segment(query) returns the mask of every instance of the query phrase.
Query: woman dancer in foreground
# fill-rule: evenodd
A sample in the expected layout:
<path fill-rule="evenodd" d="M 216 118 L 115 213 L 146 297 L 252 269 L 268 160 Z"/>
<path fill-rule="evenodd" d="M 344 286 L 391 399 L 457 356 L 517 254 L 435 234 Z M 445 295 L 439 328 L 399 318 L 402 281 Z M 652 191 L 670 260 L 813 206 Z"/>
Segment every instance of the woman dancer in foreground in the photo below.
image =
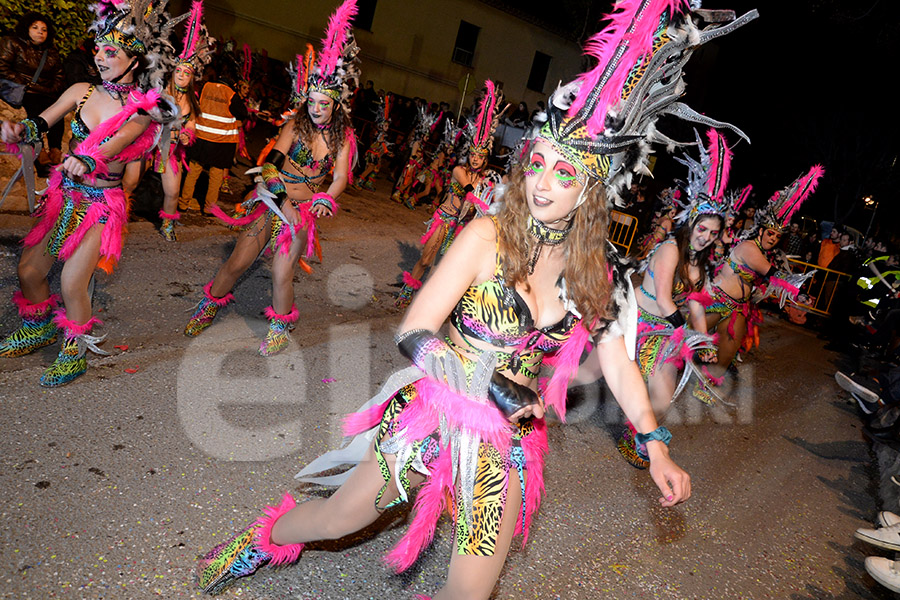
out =
<path fill-rule="evenodd" d="M 101 323 L 92 313 L 89 283 L 97 266 L 110 273 L 120 257 L 128 211 L 121 183 L 125 164 L 145 157 L 153 147 L 162 122 L 170 123 L 175 117 L 175 107 L 162 100 L 157 87 L 161 73 L 148 71 L 148 64 L 161 64 L 170 21 L 164 10 L 165 2 L 154 4 L 147 11 L 122 4 L 100 2 L 91 6 L 98 16 L 92 28 L 97 32 L 95 61 L 103 81 L 100 87 L 81 82 L 67 89 L 55 103 L 33 119 L 2 123 L 2 140 L 6 143 L 39 143 L 44 132 L 73 109 L 71 151 L 52 175 L 38 215 L 38 222 L 24 240 L 24 249 L 18 267 L 20 289 L 12 296 L 24 324 L 0 343 L 0 356 L 22 356 L 54 342 L 60 330 L 65 334 L 57 360 L 41 375 L 40 384 L 49 388 L 67 383 L 87 372 L 86 350 L 106 354 L 95 345 L 103 339 L 90 335 L 93 327 Z M 65 261 L 60 279 L 63 307 L 51 314 L 60 297 L 51 293 L 47 275 L 57 259 Z"/>
<path fill-rule="evenodd" d="M 454 551 L 446 584 L 434 598 L 486 599 L 494 587 L 515 533 L 526 533 L 540 502 L 547 434 L 543 417 L 546 406 L 565 417 L 565 391 L 593 337 L 597 343 L 591 355 L 645 444 L 651 461 L 650 473 L 662 493 L 661 506 L 670 507 L 690 497 L 690 478 L 668 457 L 668 431 L 658 427 L 638 370 L 626 349 L 629 342 L 621 332 L 631 330 L 627 276 L 606 239 L 608 223 L 607 190 L 618 187 L 643 158 L 633 143 L 644 138 L 656 115 L 640 102 L 630 103 L 622 121 L 642 125 L 603 132 L 607 112 L 636 87 L 643 76 L 659 77 L 656 71 L 638 69 L 635 77 L 599 77 L 600 71 L 624 69 L 627 74 L 658 51 L 670 56 L 689 52 L 683 44 L 698 39 L 691 21 L 681 14 L 689 5 L 679 2 L 676 16 L 654 3 L 650 11 L 626 2 L 613 17 L 618 25 L 601 34 L 598 68 L 551 97 L 550 113 L 526 154 L 528 160 L 512 173 L 502 209 L 496 217 L 475 219 L 461 234 L 418 295 L 401 324 L 397 346 L 414 365 L 392 376 L 381 392 L 347 421 L 345 432 L 365 436 L 303 469 L 301 477 L 318 470 L 319 465 L 358 463 L 332 497 L 296 504 L 290 494 L 230 541 L 213 549 L 200 562 L 200 586 L 212 593 L 265 564 L 283 564 L 297 559 L 307 541 L 344 537 L 373 522 L 385 509 L 408 500 L 412 488 L 421 483 L 409 531 L 386 559 L 400 571 L 409 567 L 432 539 L 439 516 L 446 507 L 455 517 Z M 652 109 L 661 110 L 680 95 L 681 77 L 669 71 L 671 94 L 654 95 Z M 633 28 L 651 32 L 633 53 L 616 52 Z M 545 385 L 537 385 L 538 371 L 545 359 L 554 372 Z M 449 315 L 450 335 L 442 340 L 434 334 Z M 625 171 L 609 172 L 613 158 Z M 625 154 L 606 155 L 611 144 Z"/>
<path fill-rule="evenodd" d="M 270 356 L 284 349 L 289 343 L 289 329 L 300 317 L 294 301 L 293 277 L 301 252 L 305 249 L 307 258 L 313 254 L 316 241 L 316 219 L 334 214 L 337 209 L 336 199 L 346 188 L 355 150 L 347 101 L 359 78 L 355 63 L 358 50 L 351 29 L 351 21 L 356 12 L 355 0 L 346 0 L 332 16 L 322 50 L 314 66 L 311 46 L 306 57 L 297 56 L 298 68 L 294 75 L 294 101 L 306 104 L 283 126 L 276 143 L 262 165 L 256 193 L 245 205 L 255 205 L 244 218 L 229 218 L 218 206 L 212 209 L 214 214 L 226 223 L 243 228 L 231 255 L 203 290 L 204 295 L 185 328 L 184 334 L 193 338 L 210 326 L 219 309 L 235 299 L 231 291 L 237 280 L 252 264 L 265 247 L 274 254 L 272 270 L 273 290 L 272 305 L 264 311 L 270 323 L 266 338 L 258 348 L 261 355 Z M 333 167 L 332 182 L 324 192 L 318 190 Z"/>

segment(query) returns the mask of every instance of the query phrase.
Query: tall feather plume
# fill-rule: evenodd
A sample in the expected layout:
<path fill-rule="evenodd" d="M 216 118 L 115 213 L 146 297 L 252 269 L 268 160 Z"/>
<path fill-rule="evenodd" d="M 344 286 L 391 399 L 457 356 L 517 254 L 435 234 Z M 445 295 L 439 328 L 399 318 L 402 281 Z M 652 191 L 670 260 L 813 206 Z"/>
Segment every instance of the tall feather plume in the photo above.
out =
<path fill-rule="evenodd" d="M 483 146 L 491 134 L 492 124 L 496 102 L 495 87 L 491 80 L 485 80 L 485 86 L 486 90 L 480 108 L 476 123 L 475 133 L 473 137 L 473 144 L 477 146 Z"/>
<path fill-rule="evenodd" d="M 330 17 L 326 36 L 323 40 L 323 46 L 320 56 L 320 66 L 322 76 L 327 77 L 333 74 L 341 58 L 345 41 L 352 25 L 352 20 L 357 14 L 356 0 L 345 0 L 341 6 Z"/>
<path fill-rule="evenodd" d="M 731 162 L 733 154 L 727 146 L 725 138 L 715 129 L 709 129 L 707 135 L 709 143 L 708 147 L 710 162 L 707 193 L 711 201 L 717 204 L 723 204 L 725 192 L 730 172 Z"/>
<path fill-rule="evenodd" d="M 682 12 L 689 9 L 689 2 L 685 0 L 623 0 L 617 4 L 617 10 L 608 16 L 610 25 L 590 39 L 585 46 L 585 53 L 599 61 L 595 68 L 579 76 L 580 89 L 567 114 L 571 117 L 581 114 L 581 120 L 586 121 L 588 134 L 594 137 L 604 131 L 606 115 L 622 98 L 623 88 L 632 68 L 645 62 L 652 46 L 653 35 L 659 25 L 661 16 L 665 13 Z"/>
<path fill-rule="evenodd" d="M 194 0 L 191 6 L 190 14 L 181 53 L 180 58 L 185 60 L 190 58 L 198 51 L 197 47 L 201 32 L 203 7 L 202 0 Z"/>
<path fill-rule="evenodd" d="M 249 81 L 252 70 L 252 51 L 250 46 L 246 43 L 244 43 L 242 48 L 243 52 L 242 75 L 242 79 L 245 81 Z"/>
<path fill-rule="evenodd" d="M 737 213 L 739 212 L 749 197 L 753 187 L 752 185 L 747 185 L 739 194 L 732 206 L 732 212 Z"/>
<path fill-rule="evenodd" d="M 788 223 L 802 204 L 816 188 L 819 180 L 824 174 L 824 169 L 821 165 L 815 164 L 806 175 L 802 176 L 791 185 L 783 191 L 775 194 L 770 202 L 778 202 L 780 196 L 785 195 L 788 197 L 780 199 L 781 206 L 777 210 L 777 216 L 782 223 Z"/>

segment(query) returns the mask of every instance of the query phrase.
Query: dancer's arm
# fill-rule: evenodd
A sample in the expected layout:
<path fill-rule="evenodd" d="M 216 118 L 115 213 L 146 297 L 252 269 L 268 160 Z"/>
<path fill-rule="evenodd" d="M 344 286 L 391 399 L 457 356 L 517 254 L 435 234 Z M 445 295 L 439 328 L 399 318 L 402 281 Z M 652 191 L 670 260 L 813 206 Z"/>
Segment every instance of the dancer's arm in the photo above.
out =
<path fill-rule="evenodd" d="M 48 128 L 51 127 L 69 112 L 75 109 L 78 103 L 87 91 L 89 84 L 85 83 L 76 83 L 63 92 L 56 102 L 41 113 L 39 117 L 44 120 Z M 16 143 L 21 142 L 26 134 L 26 124 L 9 121 L 2 121 L 0 128 L 0 137 L 4 143 Z"/>
<path fill-rule="evenodd" d="M 623 337 L 598 343 L 594 351 L 607 385 L 628 419 L 635 427 L 639 433 L 649 433 L 657 429 L 658 425 L 651 406 L 647 390 L 636 363 L 627 356 Z M 646 446 L 650 461 L 650 475 L 664 496 L 660 501 L 661 506 L 670 507 L 688 499 L 691 494 L 690 476 L 670 459 L 667 445 L 660 441 L 648 441 Z"/>
<path fill-rule="evenodd" d="M 348 182 L 348 175 L 350 168 L 350 141 L 345 139 L 335 165 L 332 177 L 332 181 L 325 193 L 329 196 L 333 203 L 345 190 Z M 317 203 L 311 208 L 311 212 L 317 217 L 332 216 L 334 211 L 332 209 Z"/>
<path fill-rule="evenodd" d="M 676 244 L 670 243 L 664 243 L 657 249 L 654 259 L 654 275 L 653 280 L 657 305 L 660 311 L 660 315 L 668 319 L 670 315 L 678 313 L 677 307 L 672 297 L 672 291 L 678 260 L 678 249 Z"/>

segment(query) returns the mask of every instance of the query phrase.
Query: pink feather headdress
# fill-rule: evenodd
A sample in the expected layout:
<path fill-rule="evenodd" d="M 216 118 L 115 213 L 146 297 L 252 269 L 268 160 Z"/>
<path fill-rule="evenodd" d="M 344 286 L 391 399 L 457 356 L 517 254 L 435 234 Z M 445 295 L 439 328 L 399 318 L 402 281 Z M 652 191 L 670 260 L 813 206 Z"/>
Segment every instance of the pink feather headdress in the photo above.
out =
<path fill-rule="evenodd" d="M 182 49 L 177 61 L 177 65 L 189 65 L 193 72 L 195 77 L 199 77 L 204 66 L 210 62 L 212 46 L 215 40 L 210 37 L 203 21 L 203 5 L 202 0 L 194 0 L 191 5 L 191 9 L 189 13 Z"/>
<path fill-rule="evenodd" d="M 661 134 L 655 127 L 658 116 L 671 114 L 686 120 L 718 128 L 728 127 L 746 140 L 746 135 L 735 127 L 699 114 L 679 102 L 685 87 L 681 70 L 695 49 L 706 42 L 734 30 L 758 16 L 754 10 L 737 19 L 732 11 L 711 11 L 700 16 L 690 15 L 692 3 L 688 0 L 621 0 L 608 18 L 609 25 L 591 38 L 585 46 L 585 53 L 597 61 L 596 66 L 568 84 L 557 89 L 551 96 L 546 114 L 536 124 L 532 137 L 550 145 L 589 177 L 604 183 L 609 200 L 621 201 L 622 192 L 630 187 L 633 173 L 649 173 L 648 160 L 651 142 L 660 142 L 668 146 L 683 145 Z M 721 19 L 700 32 L 694 24 L 703 18 Z"/>
<path fill-rule="evenodd" d="M 294 89 L 298 95 L 293 101 L 304 100 L 311 91 L 327 95 L 336 101 L 347 102 L 351 94 L 358 85 L 359 70 L 355 63 L 359 49 L 356 45 L 352 30 L 352 21 L 357 13 L 356 0 L 345 0 L 330 17 L 325 37 L 322 41 L 322 48 L 314 65 L 303 65 L 307 68 L 301 68 L 299 55 L 297 70 L 289 69 L 294 82 Z M 300 82 L 300 78 L 306 78 L 305 84 Z"/>
<path fill-rule="evenodd" d="M 782 231 L 786 228 L 794 214 L 815 190 L 820 179 L 824 174 L 824 168 L 817 163 L 805 174 L 801 176 L 784 189 L 775 193 L 769 200 L 767 206 L 757 212 L 755 222 L 756 226 Z"/>
<path fill-rule="evenodd" d="M 490 80 L 485 80 L 485 92 L 474 122 L 470 125 L 471 131 L 471 151 L 485 156 L 490 153 L 493 141 L 493 133 L 497 126 L 500 115 L 499 107 L 502 99 L 502 91 L 496 89 L 495 84 Z"/>

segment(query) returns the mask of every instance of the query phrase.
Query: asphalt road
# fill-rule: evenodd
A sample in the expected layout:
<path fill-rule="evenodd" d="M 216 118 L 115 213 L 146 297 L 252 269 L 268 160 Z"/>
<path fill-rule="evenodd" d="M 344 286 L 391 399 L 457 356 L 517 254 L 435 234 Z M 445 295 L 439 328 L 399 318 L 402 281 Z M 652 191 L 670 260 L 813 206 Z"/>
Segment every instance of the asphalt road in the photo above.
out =
<path fill-rule="evenodd" d="M 192 341 L 180 333 L 203 287 L 230 250 L 235 235 L 204 216 L 187 214 L 177 243 L 166 243 L 147 220 L 132 221 L 121 265 L 112 276 L 98 274 L 94 301 L 109 357 L 90 356 L 89 373 L 67 387 L 40 389 L 37 377 L 56 355 L 56 346 L 22 358 L 0 360 L 0 598 L 187 598 L 197 596 L 192 583 L 193 558 L 253 519 L 287 489 L 302 497 L 323 492 L 296 485 L 291 476 L 311 459 L 339 443 L 339 417 L 363 403 L 392 371 L 405 365 L 390 340 L 402 314 L 391 305 L 400 272 L 411 265 L 428 211 L 410 211 L 389 201 L 381 179 L 382 193 L 352 192 L 344 196 L 339 216 L 323 224 L 324 262 L 297 276 L 295 287 L 301 319 L 288 352 L 266 360 L 256 355 L 271 287 L 268 263 L 263 259 L 236 285 L 236 300 L 204 334 Z M 659 509 L 650 477 L 621 460 L 612 441 L 622 417 L 595 385 L 575 393 L 568 425 L 552 425 L 546 473 L 547 495 L 526 549 L 511 552 L 494 598 L 585 599 L 848 599 L 892 597 L 865 574 L 861 561 L 877 551 L 853 540 L 852 531 L 873 522 L 877 509 L 871 451 L 861 437 L 857 410 L 833 381 L 835 356 L 809 331 L 767 314 L 760 347 L 746 358 L 734 396 L 738 405 L 711 411 L 687 396 L 679 398 L 670 422 L 673 457 L 693 475 L 694 498 L 676 509 Z M 353 540 L 309 546 L 297 565 L 261 573 L 235 587 L 226 597 L 322 599 L 405 598 L 436 592 L 445 576 L 452 534 L 445 519 L 434 544 L 410 573 L 392 576 L 378 559 L 401 535 L 407 514 L 399 509 Z M 18 200 L 0 211 L 0 296 L 6 298 L 14 291 L 18 241 L 32 224 Z M 15 312 L 5 298 L 0 307 L 0 333 L 17 327 Z"/>

